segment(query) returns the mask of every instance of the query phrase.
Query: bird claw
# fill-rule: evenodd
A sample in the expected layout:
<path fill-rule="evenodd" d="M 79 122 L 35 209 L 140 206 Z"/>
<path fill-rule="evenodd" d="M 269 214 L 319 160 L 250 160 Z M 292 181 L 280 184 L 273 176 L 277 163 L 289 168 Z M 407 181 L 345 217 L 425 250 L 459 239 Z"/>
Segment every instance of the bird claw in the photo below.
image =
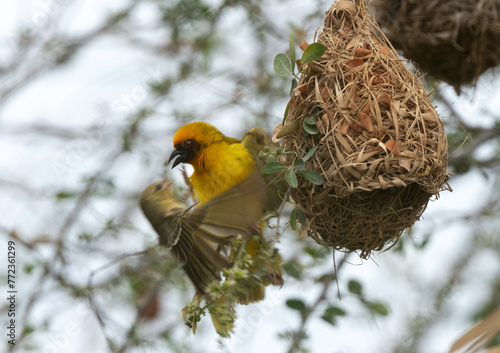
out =
<path fill-rule="evenodd" d="M 275 286 L 280 286 L 280 288 L 283 286 L 284 282 L 284 280 L 281 274 L 282 273 L 273 272 L 267 274 L 267 277 L 271 284 Z"/>
<path fill-rule="evenodd" d="M 191 196 L 192 196 L 194 202 L 196 202 L 195 198 L 194 197 L 193 188 L 190 180 L 187 174 L 187 172 L 185 166 L 182 166 L 181 171 L 181 173 L 186 184 L 188 188 L 188 189 L 186 192 L 186 197 Z"/>

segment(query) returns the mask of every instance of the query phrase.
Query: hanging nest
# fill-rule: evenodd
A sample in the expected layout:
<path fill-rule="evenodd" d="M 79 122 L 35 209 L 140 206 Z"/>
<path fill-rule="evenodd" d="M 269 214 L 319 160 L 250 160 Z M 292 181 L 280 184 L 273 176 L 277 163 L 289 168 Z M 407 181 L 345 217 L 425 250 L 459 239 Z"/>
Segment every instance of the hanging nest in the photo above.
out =
<path fill-rule="evenodd" d="M 474 85 L 479 76 L 490 68 L 496 67 L 500 62 L 500 0 L 444 0 L 436 1 L 406 0 L 373 0 L 372 5 L 379 24 L 396 49 L 400 49 L 406 57 L 415 61 L 422 70 L 450 84 L 459 92 L 462 85 Z"/>
<path fill-rule="evenodd" d="M 293 131 L 283 138 L 283 146 L 301 156 L 317 145 L 317 149 L 306 163 L 306 169 L 318 172 L 324 180 L 323 185 L 314 185 L 303 177 L 299 177 L 299 187 L 292 189 L 291 195 L 300 210 L 304 212 L 308 220 L 307 233 L 319 243 L 344 251 L 357 251 L 362 258 L 368 258 L 373 250 L 379 251 L 395 243 L 405 228 L 411 227 L 424 211 L 431 196 L 436 195 L 443 189 L 448 179 L 447 166 L 447 143 L 444 128 L 421 83 L 400 58 L 375 23 L 371 21 L 366 4 L 343 0 L 335 3 L 328 11 L 318 42 L 326 46 L 326 53 L 319 59 L 301 67 L 302 75 L 291 99 L 284 130 Z M 316 122 L 318 134 L 307 134 L 302 126 Z M 287 163 L 291 165 L 294 158 L 288 157 Z"/>

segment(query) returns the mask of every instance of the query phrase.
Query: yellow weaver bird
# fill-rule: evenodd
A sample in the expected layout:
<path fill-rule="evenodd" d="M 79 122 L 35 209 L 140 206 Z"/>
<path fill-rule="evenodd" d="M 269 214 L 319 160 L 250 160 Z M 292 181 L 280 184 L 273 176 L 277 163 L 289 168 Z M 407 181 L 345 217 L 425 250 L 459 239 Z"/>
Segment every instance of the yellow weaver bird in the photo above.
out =
<path fill-rule="evenodd" d="M 188 163 L 193 166 L 194 171 L 190 178 L 195 198 L 202 203 L 207 202 L 235 185 L 253 173 L 259 172 L 265 162 L 257 158 L 260 151 L 264 150 L 264 146 L 276 147 L 267 134 L 264 129 L 254 129 L 245 134 L 241 140 L 228 137 L 213 126 L 204 122 L 195 122 L 183 126 L 176 133 L 173 140 L 174 149 L 168 161 L 174 160 L 172 168 L 181 163 Z M 262 206 L 265 211 L 275 210 L 281 202 L 277 189 L 285 192 L 286 188 L 282 182 L 265 185 L 266 199 Z M 237 299 L 241 304 L 246 304 L 264 299 L 265 291 L 263 282 L 249 288 L 247 297 Z M 268 269 L 267 282 L 277 285 L 282 285 L 283 281 L 279 268 L 273 267 Z M 252 239 L 247 242 L 246 251 L 254 260 L 260 251 L 261 242 Z"/>
<path fill-rule="evenodd" d="M 140 198 L 140 205 L 145 215 L 159 236 L 159 243 L 173 252 L 197 290 L 195 300 L 200 301 L 205 298 L 208 304 L 212 299 L 206 289 L 214 280 L 221 281 L 220 271 L 232 267 L 232 259 L 222 251 L 224 247 L 230 246 L 238 234 L 246 241 L 253 233 L 261 215 L 261 210 L 264 197 L 264 183 L 258 175 L 254 173 L 241 182 L 198 207 L 187 208 L 186 205 L 176 200 L 171 193 L 172 182 L 167 179 L 152 184 L 143 191 Z M 211 314 L 217 332 L 221 335 L 227 337 L 232 329 L 232 318 L 220 317 L 216 312 Z"/>

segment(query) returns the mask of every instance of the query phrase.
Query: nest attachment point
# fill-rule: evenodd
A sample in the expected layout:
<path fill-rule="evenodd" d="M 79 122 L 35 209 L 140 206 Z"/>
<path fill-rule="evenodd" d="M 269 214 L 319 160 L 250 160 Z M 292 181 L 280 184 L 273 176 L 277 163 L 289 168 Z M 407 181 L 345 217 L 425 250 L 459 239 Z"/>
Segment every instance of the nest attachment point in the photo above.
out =
<path fill-rule="evenodd" d="M 291 99 L 285 126 L 294 124 L 300 128 L 283 138 L 283 146 L 301 156 L 317 145 L 317 150 L 306 163 L 306 169 L 320 173 L 324 181 L 323 185 L 314 185 L 304 178 L 299 178 L 299 187 L 292 189 L 291 197 L 308 218 L 307 233 L 319 243 L 343 251 L 357 251 L 362 258 L 368 258 L 372 251 L 380 251 L 395 243 L 404 230 L 418 220 L 431 197 L 447 187 L 447 142 L 444 128 L 420 81 L 407 67 L 375 23 L 371 19 L 365 2 L 341 0 L 336 2 L 328 11 L 317 41 L 326 46 L 326 52 L 321 58 L 301 67 L 302 75 Z M 316 120 L 317 134 L 304 133 L 302 125 Z M 294 163 L 290 156 L 288 163 Z"/>

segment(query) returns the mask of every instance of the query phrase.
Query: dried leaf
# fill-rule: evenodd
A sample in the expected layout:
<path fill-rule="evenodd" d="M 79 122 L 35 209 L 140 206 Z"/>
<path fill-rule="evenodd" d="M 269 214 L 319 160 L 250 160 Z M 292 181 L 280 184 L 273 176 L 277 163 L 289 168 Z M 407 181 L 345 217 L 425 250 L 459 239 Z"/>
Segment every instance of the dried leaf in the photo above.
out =
<path fill-rule="evenodd" d="M 346 27 L 342 29 L 341 32 L 344 36 L 346 38 L 350 38 L 351 32 L 352 32 L 352 28 L 350 27 Z"/>
<path fill-rule="evenodd" d="M 400 159 L 399 161 L 399 165 L 407 171 L 410 172 L 411 170 L 411 160 L 409 159 Z"/>
<path fill-rule="evenodd" d="M 364 64 L 364 61 L 360 59 L 353 59 L 346 62 L 346 65 L 352 68 L 360 66 Z"/>
<path fill-rule="evenodd" d="M 297 87 L 296 90 L 297 90 L 301 93 L 308 95 L 311 90 L 312 90 L 313 86 L 312 84 L 308 83 L 304 84 L 303 84 Z"/>
<path fill-rule="evenodd" d="M 304 51 L 305 51 L 305 49 L 310 45 L 304 40 L 302 40 L 299 47 Z"/>
<path fill-rule="evenodd" d="M 387 48 L 387 47 L 380 45 L 378 47 L 382 54 L 386 55 L 387 56 L 391 56 L 391 55 L 388 49 Z"/>
<path fill-rule="evenodd" d="M 349 102 L 347 98 L 346 97 L 345 93 L 341 92 L 340 92 L 336 94 L 337 102 L 338 102 L 338 106 L 343 109 L 348 107 Z"/>
<path fill-rule="evenodd" d="M 362 109 L 361 112 L 368 115 L 369 114 L 371 113 L 371 108 L 369 102 L 367 102 Z"/>
<path fill-rule="evenodd" d="M 360 134 L 363 132 L 360 124 L 356 123 L 357 122 L 353 122 L 352 127 L 355 133 Z"/>
<path fill-rule="evenodd" d="M 377 101 L 379 105 L 387 109 L 391 108 L 390 107 L 391 99 L 389 95 L 385 92 L 381 92 L 377 97 Z"/>
<path fill-rule="evenodd" d="M 279 138 L 277 137 L 282 129 L 283 127 L 282 123 L 281 123 L 277 125 L 273 131 L 272 140 L 274 143 L 278 142 Z"/>
<path fill-rule="evenodd" d="M 363 128 L 369 132 L 373 132 L 373 125 L 370 116 L 362 112 L 359 112 L 356 117 L 357 121 L 360 123 Z"/>
<path fill-rule="evenodd" d="M 435 123 L 440 120 L 436 112 L 434 111 L 430 111 L 432 112 L 422 113 L 422 117 L 426 122 L 431 123 Z"/>
<path fill-rule="evenodd" d="M 328 90 L 327 87 L 324 86 L 319 88 L 321 96 L 322 97 L 324 101 L 328 100 L 329 97 L 330 99 L 330 95 Z"/>
<path fill-rule="evenodd" d="M 395 154 L 400 154 L 400 150 L 399 146 L 395 140 L 391 139 L 385 143 L 385 146 L 387 149 L 388 150 Z"/>
<path fill-rule="evenodd" d="M 339 1 L 336 6 L 336 12 L 345 11 L 349 12 L 352 15 L 356 14 L 358 8 L 355 4 L 350 1 L 349 1 L 341 0 L 343 1 Z"/>
<path fill-rule="evenodd" d="M 328 130 L 329 121 L 328 116 L 327 114 L 323 114 L 319 120 L 317 121 L 316 125 L 321 134 L 325 134 Z"/>
<path fill-rule="evenodd" d="M 299 228 L 298 231 L 298 236 L 301 241 L 307 234 L 308 228 Z"/>
<path fill-rule="evenodd" d="M 340 132 L 345 135 L 349 134 L 348 133 L 348 131 L 350 127 L 349 123 L 345 122 L 340 128 Z"/>
<path fill-rule="evenodd" d="M 359 57 L 363 57 L 368 55 L 371 54 L 371 50 L 369 49 L 360 48 L 356 48 L 355 51 L 355 56 Z"/>

